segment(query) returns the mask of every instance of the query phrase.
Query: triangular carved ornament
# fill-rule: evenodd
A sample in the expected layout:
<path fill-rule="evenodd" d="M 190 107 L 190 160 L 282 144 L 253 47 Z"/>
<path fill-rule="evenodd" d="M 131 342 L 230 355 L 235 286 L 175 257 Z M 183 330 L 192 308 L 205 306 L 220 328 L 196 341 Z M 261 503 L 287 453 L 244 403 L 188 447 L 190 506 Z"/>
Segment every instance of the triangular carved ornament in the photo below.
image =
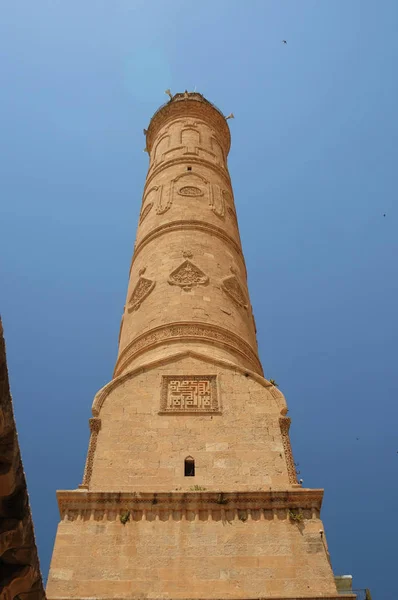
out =
<path fill-rule="evenodd" d="M 187 291 L 191 290 L 193 286 L 202 285 L 206 285 L 210 278 L 198 267 L 189 260 L 186 260 L 171 273 L 168 279 L 169 284 L 178 286 Z"/>

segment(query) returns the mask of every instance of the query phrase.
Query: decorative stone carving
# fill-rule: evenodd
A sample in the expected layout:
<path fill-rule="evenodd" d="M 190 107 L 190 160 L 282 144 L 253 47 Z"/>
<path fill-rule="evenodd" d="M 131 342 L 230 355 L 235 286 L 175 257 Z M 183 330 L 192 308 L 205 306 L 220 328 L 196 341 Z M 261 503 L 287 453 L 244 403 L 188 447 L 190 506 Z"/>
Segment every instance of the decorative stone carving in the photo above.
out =
<path fill-rule="evenodd" d="M 203 196 L 204 192 L 198 188 L 193 186 L 184 186 L 179 189 L 178 194 L 182 196 L 186 196 L 193 197 Z"/>
<path fill-rule="evenodd" d="M 91 480 L 94 458 L 95 453 L 97 444 L 97 437 L 99 432 L 101 428 L 101 418 L 89 418 L 90 433 L 91 432 L 88 451 L 82 484 L 78 487 L 83 488 L 88 488 Z"/>
<path fill-rule="evenodd" d="M 219 408 L 216 379 L 216 375 L 196 376 L 163 376 L 162 381 L 160 411 L 162 413 L 210 413 L 219 412 Z"/>
<path fill-rule="evenodd" d="M 207 126 L 211 125 L 213 131 L 216 132 L 217 138 L 221 144 L 225 155 L 227 155 L 230 147 L 230 132 L 225 118 L 221 113 L 217 115 L 212 106 L 204 102 L 194 102 L 194 106 L 190 106 L 190 112 L 192 120 L 201 122 L 203 121 Z M 159 131 L 163 130 L 164 125 L 178 119 L 187 120 L 187 113 L 185 103 L 174 99 L 173 102 L 168 103 L 166 107 L 159 111 L 152 120 L 148 130 L 147 142 L 150 148 L 158 140 Z"/>
<path fill-rule="evenodd" d="M 161 492 L 100 492 L 83 493 L 79 491 L 61 491 L 57 492 L 58 503 L 62 519 L 73 520 L 83 514 L 87 514 L 87 510 L 106 520 L 115 519 L 115 513 L 119 514 L 125 511 L 132 511 L 134 522 L 145 518 L 147 512 L 170 511 L 176 520 L 186 519 L 188 511 L 198 513 L 207 510 L 209 519 L 219 520 L 218 514 L 221 510 L 225 512 L 227 505 L 229 511 L 234 511 L 234 518 L 239 521 L 239 511 L 247 511 L 251 518 L 270 519 L 271 515 L 275 515 L 275 511 L 285 511 L 284 520 L 289 518 L 289 509 L 300 509 L 304 511 L 304 518 L 319 518 L 323 495 L 323 490 L 308 490 L 298 489 L 280 492 L 276 491 L 220 492 L 201 491 L 185 493 L 177 491 Z"/>
<path fill-rule="evenodd" d="M 224 198 L 221 192 L 221 189 L 219 185 L 216 184 L 211 186 L 210 190 L 209 201 L 209 205 L 211 209 L 218 217 L 223 218 L 225 217 L 225 203 Z"/>
<path fill-rule="evenodd" d="M 167 341 L 171 341 L 175 340 L 179 341 L 200 339 L 226 348 L 245 358 L 251 364 L 254 371 L 262 375 L 263 374 L 260 362 L 256 353 L 253 349 L 245 340 L 226 329 L 217 326 L 206 324 L 186 322 L 181 322 L 173 324 L 160 326 L 142 334 L 136 338 L 121 352 L 116 365 L 114 373 L 114 377 L 118 376 L 123 369 L 137 356 L 143 352 Z"/>
<path fill-rule="evenodd" d="M 147 188 L 144 193 L 142 201 L 141 219 L 146 206 L 150 204 L 154 205 L 154 204 L 158 205 L 161 204 L 161 198 L 163 190 L 163 185 L 154 185 Z M 145 218 L 146 214 L 145 216 L 142 218 Z"/>
<path fill-rule="evenodd" d="M 186 260 L 170 274 L 168 281 L 170 285 L 175 285 L 181 287 L 183 290 L 188 291 L 192 289 L 192 287 L 199 285 L 206 285 L 209 280 L 208 276 L 189 260 Z"/>
<path fill-rule="evenodd" d="M 184 127 L 187 128 L 192 128 L 196 129 L 197 125 L 196 121 L 194 121 L 190 119 L 185 119 L 183 122 Z"/>
<path fill-rule="evenodd" d="M 235 275 L 233 275 L 223 280 L 222 284 L 222 288 L 232 299 L 238 306 L 248 309 L 248 301 L 246 295 L 241 287 L 237 278 Z"/>
<path fill-rule="evenodd" d="M 153 206 L 153 204 L 152 202 L 148 202 L 150 203 L 146 204 L 141 213 L 139 223 L 141 224 L 144 220 L 151 210 Z"/>
<path fill-rule="evenodd" d="M 288 473 L 290 483 L 295 484 L 297 483 L 297 479 L 293 456 L 291 446 L 289 434 L 291 419 L 287 417 L 280 417 L 279 421 L 281 432 Z"/>
<path fill-rule="evenodd" d="M 196 220 L 176 220 L 159 226 L 148 233 L 136 246 L 132 260 L 131 267 L 134 263 L 138 255 L 145 246 L 156 238 L 172 231 L 180 231 L 184 230 L 189 231 L 204 231 L 222 240 L 226 243 L 239 255 L 243 257 L 240 245 L 222 228 L 212 224 Z"/>
<path fill-rule="evenodd" d="M 157 198 L 156 209 L 156 214 L 161 215 L 159 214 L 163 214 L 169 210 L 172 205 L 173 200 L 173 196 L 170 189 L 166 202 L 163 205 L 163 186 L 159 186 L 159 192 Z"/>
<path fill-rule="evenodd" d="M 128 312 L 136 311 L 140 306 L 145 298 L 151 293 L 155 286 L 155 281 L 148 279 L 144 277 L 140 276 L 138 281 L 130 297 L 129 301 Z"/>

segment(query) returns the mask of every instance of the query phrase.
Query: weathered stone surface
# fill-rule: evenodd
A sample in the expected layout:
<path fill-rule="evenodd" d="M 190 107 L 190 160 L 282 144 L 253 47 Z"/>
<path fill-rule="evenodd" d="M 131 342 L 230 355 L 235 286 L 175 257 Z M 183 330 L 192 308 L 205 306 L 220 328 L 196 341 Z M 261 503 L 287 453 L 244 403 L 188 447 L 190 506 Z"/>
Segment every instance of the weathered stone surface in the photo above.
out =
<path fill-rule="evenodd" d="M 2 324 L 0 319 L 0 600 L 28 597 L 32 600 L 41 600 L 45 598 L 36 546 L 25 477 L 21 459 L 10 392 Z"/>
<path fill-rule="evenodd" d="M 289 438 L 290 421 L 283 393 L 263 379 L 227 161 L 231 137 L 225 117 L 199 94 L 186 93 L 178 95 L 154 115 L 147 133 L 147 148 L 150 159 L 120 335 L 119 351 L 113 380 L 95 396 L 87 462 L 80 490 L 58 492 L 61 517 L 52 560 L 47 591 L 50 599 L 116 598 L 223 599 L 271 598 L 336 599 L 337 593 L 320 516 L 322 490 L 305 490 L 298 484 Z"/>

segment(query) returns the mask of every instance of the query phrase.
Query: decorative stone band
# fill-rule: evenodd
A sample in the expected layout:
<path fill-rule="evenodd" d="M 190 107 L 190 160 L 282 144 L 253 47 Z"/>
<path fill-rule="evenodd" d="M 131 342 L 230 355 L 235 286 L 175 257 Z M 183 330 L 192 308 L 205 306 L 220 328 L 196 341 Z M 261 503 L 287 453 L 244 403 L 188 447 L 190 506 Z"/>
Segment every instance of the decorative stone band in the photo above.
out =
<path fill-rule="evenodd" d="M 263 374 L 262 368 L 257 354 L 249 344 L 238 336 L 227 330 L 217 326 L 208 324 L 187 322 L 179 322 L 157 327 L 136 337 L 120 354 L 115 367 L 113 377 L 117 377 L 128 365 L 132 360 L 142 353 L 166 342 L 197 341 L 207 342 L 224 348 L 244 358 L 251 366 L 256 373 Z"/>
<path fill-rule="evenodd" d="M 286 459 L 288 474 L 290 483 L 297 484 L 297 479 L 296 472 L 289 435 L 289 431 L 291 422 L 291 419 L 287 417 L 281 417 L 279 420 L 280 427 L 282 436 L 282 440 Z"/>
<path fill-rule="evenodd" d="M 152 183 L 155 177 L 164 170 L 177 164 L 187 164 L 187 155 L 182 155 L 179 157 L 165 160 L 160 164 L 150 167 L 145 184 L 145 191 Z M 189 157 L 189 165 L 202 165 L 217 173 L 224 181 L 227 185 L 231 186 L 231 181 L 228 170 L 209 160 L 190 154 Z"/>
<path fill-rule="evenodd" d="M 190 230 L 197 230 L 206 232 L 221 239 L 229 245 L 240 256 L 241 256 L 246 276 L 246 269 L 241 246 L 221 228 L 209 223 L 203 221 L 189 220 L 176 220 L 178 221 L 169 222 L 154 229 L 150 232 L 136 245 L 133 256 L 130 271 L 138 255 L 146 245 L 158 237 L 165 234 L 173 231 Z"/>
<path fill-rule="evenodd" d="M 101 418 L 89 418 L 90 433 L 91 432 L 88 451 L 82 483 L 79 488 L 83 489 L 88 487 L 90 483 L 92 473 L 94 457 L 97 444 L 97 440 L 98 434 L 101 428 Z"/>
<path fill-rule="evenodd" d="M 323 495 L 323 489 L 301 489 L 282 491 L 226 492 L 219 491 L 185 492 L 91 492 L 83 490 L 65 491 L 57 491 L 57 497 L 61 519 L 68 520 L 82 519 L 103 520 L 114 520 L 120 515 L 129 513 L 131 520 L 161 520 L 218 520 L 251 519 L 256 520 L 289 518 L 289 511 L 301 511 L 303 519 L 312 519 L 319 518 Z"/>

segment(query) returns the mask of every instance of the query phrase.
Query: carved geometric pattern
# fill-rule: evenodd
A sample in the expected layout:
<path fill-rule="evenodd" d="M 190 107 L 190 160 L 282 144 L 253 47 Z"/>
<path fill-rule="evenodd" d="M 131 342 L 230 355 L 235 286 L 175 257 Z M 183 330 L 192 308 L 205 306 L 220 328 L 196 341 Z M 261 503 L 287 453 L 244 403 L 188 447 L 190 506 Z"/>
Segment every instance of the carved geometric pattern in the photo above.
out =
<path fill-rule="evenodd" d="M 97 444 L 97 440 L 98 434 L 101 428 L 101 418 L 89 418 L 90 433 L 91 432 L 88 451 L 82 484 L 78 487 L 83 488 L 88 488 L 91 480 L 94 458 L 96 448 Z"/>
<path fill-rule="evenodd" d="M 149 213 L 153 206 L 153 203 L 151 202 L 144 207 L 141 213 L 139 223 L 141 224 Z"/>
<path fill-rule="evenodd" d="M 179 195 L 192 197 L 203 196 L 204 192 L 198 188 L 193 186 L 184 186 L 179 189 L 178 193 Z"/>
<path fill-rule="evenodd" d="M 222 285 L 223 290 L 230 296 L 237 305 L 242 307 L 246 309 L 248 308 L 247 298 L 236 277 L 235 276 L 231 276 L 223 280 Z"/>
<path fill-rule="evenodd" d="M 175 285 L 180 287 L 186 291 L 190 290 L 193 286 L 200 285 L 204 285 L 208 283 L 209 277 L 189 260 L 186 260 L 170 274 L 168 281 L 170 285 Z"/>
<path fill-rule="evenodd" d="M 162 380 L 161 395 L 160 412 L 165 413 L 210 413 L 219 412 L 219 407 L 217 394 L 216 375 L 208 376 L 163 376 Z"/>
<path fill-rule="evenodd" d="M 130 297 L 129 302 L 128 312 L 134 311 L 138 309 L 143 301 L 151 292 L 155 286 L 155 281 L 145 278 L 141 276 L 138 281 Z"/>
<path fill-rule="evenodd" d="M 242 356 L 250 362 L 254 371 L 263 375 L 261 364 L 256 353 L 248 343 L 240 337 L 229 331 L 223 328 L 207 324 L 193 324 L 190 322 L 182 322 L 174 324 L 160 326 L 142 334 L 130 342 L 130 344 L 123 349 L 117 361 L 114 372 L 115 378 L 136 356 L 150 348 L 168 341 L 194 340 L 199 339 L 223 346 Z"/>
<path fill-rule="evenodd" d="M 290 441 L 289 432 L 291 421 L 291 419 L 287 417 L 280 417 L 279 421 L 282 437 L 282 439 L 285 455 L 287 465 L 287 469 L 290 483 L 295 484 L 297 483 L 296 469 L 295 468 L 291 445 Z"/>

